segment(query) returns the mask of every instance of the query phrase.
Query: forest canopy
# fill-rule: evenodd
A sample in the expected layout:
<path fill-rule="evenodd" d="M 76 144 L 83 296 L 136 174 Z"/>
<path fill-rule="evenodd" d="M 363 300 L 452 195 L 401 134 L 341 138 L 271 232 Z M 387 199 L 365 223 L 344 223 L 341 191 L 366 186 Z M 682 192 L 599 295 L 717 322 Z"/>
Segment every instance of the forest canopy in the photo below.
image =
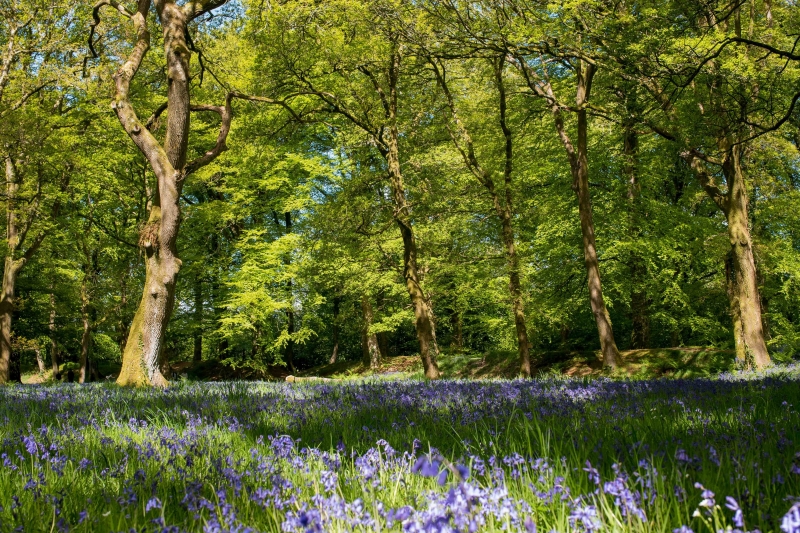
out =
<path fill-rule="evenodd" d="M 759 368 L 793 358 L 800 350 L 800 15 L 795 0 L 626 1 L 450 0 L 259 0 L 99 0 L 94 6 L 57 0 L 0 0 L 0 149 L 5 175 L 4 275 L 0 301 L 0 384 L 19 378 L 22 366 L 38 364 L 40 371 L 76 362 L 81 383 L 97 377 L 101 361 L 121 362 L 118 384 L 165 386 L 171 362 L 208 360 L 261 373 L 274 364 L 294 370 L 340 360 L 363 360 L 369 367 L 392 355 L 419 354 L 426 378 L 439 378 L 438 359 L 456 351 L 501 352 L 517 360 L 520 376 L 530 376 L 544 352 L 598 349 L 607 368 L 625 364 L 619 350 L 704 345 L 734 351 L 739 364 Z"/>

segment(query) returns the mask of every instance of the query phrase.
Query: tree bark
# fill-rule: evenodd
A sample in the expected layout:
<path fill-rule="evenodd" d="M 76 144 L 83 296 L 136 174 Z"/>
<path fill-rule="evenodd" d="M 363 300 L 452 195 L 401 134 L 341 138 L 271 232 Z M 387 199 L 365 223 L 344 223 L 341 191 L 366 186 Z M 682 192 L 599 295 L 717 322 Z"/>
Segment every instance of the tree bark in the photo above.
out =
<path fill-rule="evenodd" d="M 55 295 L 51 292 L 49 296 L 50 302 L 50 311 L 48 329 L 49 327 L 50 347 L 50 351 L 53 379 L 58 380 L 60 379 L 59 361 L 58 354 L 58 348 L 56 336 L 56 325 L 55 327 L 56 314 Z"/>
<path fill-rule="evenodd" d="M 509 277 L 509 289 L 516 332 L 520 365 L 520 374 L 527 377 L 531 376 L 530 343 L 525 318 L 521 284 L 519 260 L 516 248 L 513 224 L 513 195 L 512 190 L 513 152 L 513 140 L 512 133 L 507 123 L 507 100 L 504 81 L 503 69 L 505 61 L 503 57 L 491 60 L 499 102 L 498 121 L 503 134 L 504 148 L 504 162 L 503 175 L 504 195 L 498 192 L 491 172 L 483 166 L 477 158 L 471 136 L 457 113 L 455 103 L 447 83 L 444 65 L 430 59 L 438 82 L 444 93 L 458 132 L 451 132 L 451 136 L 469 170 L 488 191 L 501 227 L 501 239 L 503 243 Z"/>
<path fill-rule="evenodd" d="M 34 350 L 36 355 L 37 364 L 39 371 L 39 375 L 43 374 L 46 370 L 46 366 L 41 352 L 41 349 L 38 345 Z"/>
<path fill-rule="evenodd" d="M 764 338 L 757 275 L 748 218 L 748 194 L 740 159 L 741 155 L 741 147 L 735 146 L 729 150 L 722 167 L 728 186 L 727 214 L 728 230 L 733 262 L 733 270 L 735 278 L 734 293 L 739 305 L 741 325 L 741 338 L 748 364 L 753 363 L 757 368 L 761 369 L 769 365 L 771 361 Z M 736 315 L 733 313 L 734 327 L 736 331 Z"/>
<path fill-rule="evenodd" d="M 745 359 L 747 365 L 753 364 L 760 369 L 768 366 L 771 362 L 764 337 L 758 281 L 748 216 L 748 196 L 745 178 L 741 162 L 742 146 L 721 138 L 719 144 L 726 157 L 720 162 L 727 184 L 727 190 L 723 193 L 716 184 L 703 163 L 702 154 L 690 148 L 680 154 L 691 167 L 707 194 L 723 212 L 726 218 L 729 239 L 731 246 L 729 261 L 726 271 L 729 275 L 728 287 L 737 357 Z"/>
<path fill-rule="evenodd" d="M 735 261 L 732 250 L 731 250 L 725 260 L 726 286 L 729 302 L 731 319 L 733 328 L 734 346 L 737 362 L 740 367 L 744 367 L 747 363 L 746 349 L 743 334 L 741 311 L 736 284 Z"/>
<path fill-rule="evenodd" d="M 403 274 L 415 314 L 415 327 L 420 349 L 420 354 L 426 379 L 438 379 L 440 375 L 437 362 L 439 352 L 436 340 L 434 316 L 421 285 L 417 259 L 418 253 L 416 240 L 410 217 L 410 207 L 407 201 L 405 187 L 399 159 L 399 133 L 397 125 L 397 83 L 399 75 L 400 57 L 396 51 L 392 54 L 389 72 L 389 94 L 387 103 L 388 123 L 388 136 L 384 153 L 387 164 L 389 179 L 395 206 L 393 212 L 394 219 L 400 230 L 404 247 Z"/>
<path fill-rule="evenodd" d="M 5 161 L 7 216 L 7 254 L 5 258 L 2 286 L 0 294 L 0 385 L 8 382 L 11 378 L 12 347 L 11 342 L 13 312 L 15 304 L 15 287 L 17 276 L 24 263 L 24 259 L 15 259 L 14 254 L 18 246 L 20 239 L 16 210 L 16 199 L 20 184 L 15 165 L 10 156 L 6 156 Z"/>
<path fill-rule="evenodd" d="M 193 358 L 193 362 L 197 363 L 202 360 L 203 328 L 203 303 L 202 280 L 199 274 L 196 277 L 194 287 L 194 310 L 195 328 L 194 335 Z"/>
<path fill-rule="evenodd" d="M 155 7 L 162 27 L 168 84 L 167 93 L 167 125 L 163 147 L 139 119 L 128 98 L 130 84 L 150 47 L 150 34 L 147 22 L 151 0 L 140 0 L 135 13 L 127 13 L 136 31 L 136 41 L 128 57 L 114 75 L 116 90 L 112 106 L 123 128 L 147 160 L 156 177 L 156 186 L 147 222 L 140 232 L 139 243 L 145 255 L 146 274 L 143 294 L 130 328 L 123 356 L 123 364 L 117 383 L 124 386 L 167 386 L 168 382 L 158 368 L 163 351 L 165 331 L 174 306 L 175 285 L 181 262 L 177 255 L 177 240 L 180 222 L 180 195 L 185 180 L 189 174 L 212 161 L 224 150 L 232 113 L 229 93 L 224 107 L 191 106 L 189 88 L 190 77 L 189 64 L 191 53 L 186 40 L 189 21 L 219 4 L 200 0 L 180 6 L 173 0 L 156 0 Z M 186 162 L 191 109 L 199 111 L 211 111 L 220 114 L 222 122 L 216 146 L 191 162 Z M 99 22 L 99 9 L 109 3 L 101 0 L 94 8 L 95 27 Z"/>
<path fill-rule="evenodd" d="M 368 296 L 363 296 L 361 302 L 363 316 L 362 337 L 362 342 L 363 360 L 364 364 L 374 370 L 380 367 L 381 359 L 380 350 L 376 334 L 369 332 L 373 322 L 373 309 Z"/>
<path fill-rule="evenodd" d="M 577 195 L 585 261 L 591 309 L 597 325 L 604 365 L 611 368 L 617 368 L 619 363 L 619 352 L 615 342 L 610 317 L 604 301 L 597 254 L 591 202 L 589 190 L 588 174 L 587 114 L 585 108 L 577 111 L 578 119 L 577 164 L 573 168 L 573 189 Z M 586 81 L 583 85 L 579 83 L 578 100 L 580 105 L 584 104 L 588 96 L 589 85 Z M 586 73 L 582 78 L 587 78 Z"/>
<path fill-rule="evenodd" d="M 333 349 L 329 360 L 329 364 L 333 364 L 337 362 L 339 347 L 339 326 L 340 304 L 340 297 L 336 294 L 333 298 L 333 312 L 332 331 Z"/>
<path fill-rule="evenodd" d="M 562 113 L 562 107 L 555 95 L 550 82 L 540 78 L 527 63 L 524 57 L 515 56 L 516 64 L 523 75 L 528 86 L 536 95 L 545 100 L 553 115 L 555 128 L 567 154 L 578 204 L 585 264 L 591 309 L 597 326 L 604 366 L 616 369 L 620 362 L 619 351 L 616 344 L 610 319 L 603 295 L 596 246 L 591 202 L 588 179 L 588 128 L 586 107 L 588 104 L 596 66 L 584 60 L 580 60 L 576 75 L 577 143 L 573 144 L 566 130 Z"/>

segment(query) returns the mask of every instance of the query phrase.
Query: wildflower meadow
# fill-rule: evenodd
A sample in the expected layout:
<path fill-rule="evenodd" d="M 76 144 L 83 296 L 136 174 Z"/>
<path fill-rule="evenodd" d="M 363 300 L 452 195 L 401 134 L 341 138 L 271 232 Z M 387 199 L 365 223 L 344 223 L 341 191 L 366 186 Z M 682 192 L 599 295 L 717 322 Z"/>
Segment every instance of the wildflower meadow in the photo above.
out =
<path fill-rule="evenodd" d="M 770 532 L 800 533 L 800 367 L 793 365 L 758 374 L 724 375 L 714 379 L 592 380 L 559 379 L 472 381 L 369 380 L 310 383 L 178 383 L 166 389 L 126 389 L 103 384 L 9 387 L 1 389 L 0 414 L 0 531 L 241 532 L 394 531 L 425 532 L 525 531 Z"/>

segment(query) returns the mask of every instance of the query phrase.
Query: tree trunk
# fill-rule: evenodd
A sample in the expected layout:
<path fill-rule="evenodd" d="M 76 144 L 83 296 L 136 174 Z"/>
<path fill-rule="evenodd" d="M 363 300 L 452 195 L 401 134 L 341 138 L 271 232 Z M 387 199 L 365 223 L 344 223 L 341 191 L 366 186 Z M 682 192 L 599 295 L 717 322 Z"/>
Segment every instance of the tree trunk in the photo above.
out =
<path fill-rule="evenodd" d="M 436 340 L 434 316 L 421 285 L 417 261 L 418 250 L 410 216 L 410 207 L 407 202 L 405 187 L 399 160 L 399 134 L 397 126 L 397 81 L 399 74 L 399 56 L 394 52 L 389 75 L 390 96 L 388 101 L 389 115 L 389 129 L 387 143 L 387 149 L 384 154 L 387 163 L 389 179 L 395 205 L 393 212 L 394 219 L 400 230 L 404 248 L 403 265 L 403 274 L 415 314 L 415 327 L 420 349 L 420 354 L 426 379 L 437 379 L 441 376 L 436 362 L 439 352 Z"/>
<path fill-rule="evenodd" d="M 582 109 L 578 113 L 578 135 L 577 150 L 578 164 L 573 173 L 574 181 L 573 188 L 577 194 L 583 243 L 585 266 L 587 273 L 590 304 L 598 330 L 604 367 L 617 368 L 619 359 L 619 353 L 615 341 L 609 314 L 604 301 L 597 254 L 591 202 L 589 193 L 588 172 L 587 120 L 586 111 Z"/>
<path fill-rule="evenodd" d="M 42 356 L 41 349 L 38 345 L 35 349 L 37 364 L 39 371 L 39 375 L 43 374 L 46 370 L 46 366 L 44 360 Z"/>
<path fill-rule="evenodd" d="M 650 339 L 649 303 L 646 290 L 644 286 L 647 279 L 647 265 L 636 247 L 632 246 L 628 259 L 628 268 L 630 273 L 631 295 L 630 305 L 632 326 L 631 337 L 631 348 L 636 349 L 643 349 L 649 347 Z M 629 207 L 629 234 L 634 241 L 641 236 L 640 197 L 640 185 L 638 179 L 638 135 L 634 129 L 636 124 L 632 121 L 628 121 L 623 126 L 623 173 L 626 178 L 628 188 L 627 195 Z M 629 91 L 627 104 L 629 115 L 634 116 L 636 111 L 630 108 L 635 105 L 635 91 Z"/>
<path fill-rule="evenodd" d="M 587 113 L 584 107 L 588 101 L 594 71 L 594 67 L 582 61 L 581 70 L 579 74 L 576 101 L 580 108 L 577 112 L 577 126 L 578 134 L 575 158 L 575 164 L 571 165 L 573 177 L 573 189 L 577 195 L 585 261 L 591 309 L 597 325 L 604 367 L 617 368 L 619 361 L 619 352 L 615 342 L 609 314 L 604 301 L 597 254 L 588 178 L 588 156 Z"/>
<path fill-rule="evenodd" d="M 504 168 L 505 194 L 504 203 L 500 203 L 498 196 L 494 191 L 494 187 L 490 175 L 485 175 L 494 199 L 495 208 L 501 221 L 502 233 L 509 273 L 509 289 L 512 299 L 512 310 L 514 317 L 517 336 L 521 375 L 527 377 L 531 376 L 530 345 L 525 319 L 520 276 L 520 269 L 512 223 L 513 215 L 513 197 L 511 187 L 511 177 L 513 166 L 513 152 L 512 135 L 506 120 L 507 103 L 503 75 L 503 66 L 505 62 L 502 57 L 494 66 L 496 82 L 499 96 L 499 122 L 504 135 L 505 145 L 505 164 Z"/>
<path fill-rule="evenodd" d="M 11 338 L 13 313 L 15 304 L 15 285 L 18 273 L 24 264 L 24 260 L 15 260 L 14 255 L 20 239 L 15 206 L 17 194 L 20 184 L 17 172 L 11 157 L 7 155 L 5 159 L 7 216 L 7 252 L 4 263 L 4 273 L 0 296 L 0 385 L 7 383 L 10 379 L 12 352 Z"/>
<path fill-rule="evenodd" d="M 199 273 L 196 277 L 194 287 L 194 314 L 195 324 L 194 337 L 193 358 L 193 362 L 197 363 L 202 360 L 203 328 L 203 304 L 202 281 Z"/>
<path fill-rule="evenodd" d="M 368 297 L 363 295 L 361 302 L 362 311 L 364 320 L 362 328 L 362 340 L 363 360 L 364 364 L 374 370 L 380 367 L 381 359 L 380 350 L 376 334 L 369 332 L 373 322 L 373 309 Z"/>
<path fill-rule="evenodd" d="M 338 295 L 334 295 L 333 300 L 333 310 L 332 333 L 333 349 L 329 360 L 329 364 L 334 364 L 337 360 L 339 348 L 339 329 L 340 303 L 340 298 Z"/>
<path fill-rule="evenodd" d="M 11 341 L 12 321 L 14 306 L 14 294 L 17 271 L 14 264 L 14 260 L 10 257 L 6 257 L 2 287 L 0 295 L 0 384 L 8 383 L 11 378 L 10 372 L 11 370 L 12 346 Z"/>
<path fill-rule="evenodd" d="M 137 31 L 137 41 L 128 58 L 115 74 L 116 92 L 112 106 L 126 132 L 147 159 L 156 177 L 156 187 L 147 223 L 140 232 L 139 245 L 144 249 L 146 273 L 143 295 L 131 325 L 123 356 L 123 364 L 117 383 L 124 386 L 168 386 L 168 381 L 158 369 L 164 347 L 164 335 L 174 306 L 175 284 L 182 262 L 178 259 L 176 245 L 180 221 L 180 193 L 186 177 L 191 171 L 187 166 L 190 103 L 189 88 L 189 60 L 191 55 L 186 40 L 188 22 L 193 14 L 172 1 L 156 2 L 156 9 L 162 26 L 168 85 L 167 96 L 168 108 L 166 133 L 163 147 L 139 120 L 128 98 L 129 86 L 149 48 L 150 35 L 147 26 L 150 1 L 141 0 L 135 14 L 131 19 Z M 191 162 L 201 164 L 206 160 Z"/>
<path fill-rule="evenodd" d="M 50 307 L 49 324 L 50 350 L 53 379 L 58 380 L 60 379 L 60 375 L 58 355 L 58 347 L 56 337 L 56 325 L 55 327 L 56 314 L 55 295 L 51 292 L 49 296 L 50 300 Z"/>
<path fill-rule="evenodd" d="M 576 145 L 573 144 L 566 130 L 562 113 L 562 108 L 554 94 L 551 84 L 537 76 L 523 59 L 517 58 L 517 65 L 525 77 L 526 82 L 534 93 L 545 100 L 552 113 L 556 130 L 567 154 L 573 179 L 573 189 L 577 195 L 585 263 L 591 308 L 597 325 L 604 367 L 616 368 L 619 363 L 619 352 L 616 345 L 609 315 L 604 300 L 597 256 L 588 179 L 588 142 L 586 105 L 588 104 L 595 67 L 585 61 L 580 61 L 577 73 L 576 110 L 578 136 Z"/>
<path fill-rule="evenodd" d="M 725 260 L 726 286 L 733 329 L 734 345 L 737 362 L 739 366 L 743 367 L 747 364 L 747 360 L 742 325 L 741 309 L 738 297 L 738 291 L 736 286 L 735 262 L 732 249 Z"/>
<path fill-rule="evenodd" d="M 455 103 L 445 78 L 444 65 L 433 62 L 434 71 L 446 98 L 455 122 L 458 127 L 458 135 L 451 135 L 467 166 L 489 192 L 496 213 L 501 225 L 501 239 L 503 243 L 509 275 L 509 291 L 511 296 L 520 363 L 520 374 L 527 377 L 531 375 L 530 350 L 530 343 L 525 320 L 524 307 L 513 225 L 513 196 L 511 188 L 512 184 L 513 156 L 513 137 L 506 120 L 507 104 L 503 72 L 505 58 L 501 57 L 492 61 L 499 101 L 499 122 L 504 138 L 504 196 L 498 193 L 491 172 L 484 168 L 476 156 L 471 136 L 456 112 Z"/>
<path fill-rule="evenodd" d="M 733 271 L 735 276 L 734 293 L 739 305 L 742 336 L 744 350 L 748 363 L 752 362 L 757 368 L 761 369 L 769 365 L 771 361 L 764 338 L 761 313 L 761 308 L 755 263 L 748 219 L 748 196 L 740 159 L 741 151 L 737 145 L 729 150 L 722 167 L 728 186 L 727 210 L 726 215 L 733 262 Z M 733 315 L 735 329 L 736 315 Z"/>
<path fill-rule="evenodd" d="M 87 287 L 88 281 L 88 272 L 85 272 L 81 285 L 81 316 L 83 329 L 81 339 L 81 349 L 79 367 L 78 382 L 82 384 L 85 383 L 88 375 L 87 369 L 91 340 L 91 328 L 89 312 L 89 299 Z"/>

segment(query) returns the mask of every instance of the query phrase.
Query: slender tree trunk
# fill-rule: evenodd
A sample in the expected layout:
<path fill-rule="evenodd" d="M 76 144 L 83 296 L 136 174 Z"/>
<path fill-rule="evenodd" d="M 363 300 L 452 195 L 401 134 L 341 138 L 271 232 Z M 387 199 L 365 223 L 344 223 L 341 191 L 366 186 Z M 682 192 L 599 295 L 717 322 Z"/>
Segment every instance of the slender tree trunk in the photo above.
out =
<path fill-rule="evenodd" d="M 87 286 L 88 282 L 88 272 L 84 274 L 81 286 L 81 312 L 82 324 L 81 349 L 79 367 L 78 382 L 82 384 L 86 382 L 87 376 L 87 366 L 89 358 L 89 354 L 91 341 L 91 328 L 89 312 L 89 299 Z"/>
<path fill-rule="evenodd" d="M 573 187 L 578 199 L 581 228 L 583 241 L 584 257 L 587 274 L 591 309 L 595 319 L 599 335 L 604 366 L 616 368 L 619 362 L 619 353 L 615 341 L 609 314 L 604 301 L 597 254 L 588 179 L 587 115 L 584 108 L 578 112 L 578 131 L 577 152 L 578 164 L 575 170 Z"/>
<path fill-rule="evenodd" d="M 628 267 L 631 278 L 631 300 L 630 304 L 632 328 L 631 337 L 631 347 L 635 349 L 643 349 L 650 346 L 650 337 L 649 304 L 645 285 L 647 278 L 647 266 L 638 248 L 632 247 L 628 260 Z M 629 121 L 624 124 L 623 139 L 623 173 L 626 178 L 628 188 L 627 195 L 629 207 L 629 233 L 632 239 L 636 239 L 641 236 L 640 197 L 640 186 L 638 178 L 638 135 L 634 129 L 636 123 Z M 635 91 L 629 91 L 627 105 L 630 115 L 634 116 L 635 112 L 631 107 L 635 104 Z"/>
<path fill-rule="evenodd" d="M 55 294 L 51 292 L 49 296 L 50 302 L 49 328 L 50 346 L 50 351 L 53 379 L 58 380 L 60 379 L 59 361 L 58 354 L 58 348 L 56 336 L 56 328 L 55 324 L 56 318 Z"/>
<path fill-rule="evenodd" d="M 488 191 L 501 226 L 501 237 L 504 247 L 509 277 L 509 291 L 511 296 L 520 363 L 520 374 L 529 377 L 531 373 L 530 352 L 530 343 L 526 325 L 521 285 L 519 260 L 516 249 L 513 225 L 513 205 L 512 182 L 513 160 L 513 140 L 512 133 L 507 123 L 507 101 L 503 70 L 506 58 L 501 57 L 492 61 L 499 101 L 499 124 L 503 133 L 504 145 L 504 195 L 498 192 L 491 172 L 484 168 L 476 156 L 472 139 L 467 129 L 460 119 L 456 110 L 455 103 L 445 78 L 445 70 L 444 65 L 431 60 L 437 79 L 444 93 L 458 129 L 457 135 L 451 131 L 451 135 L 467 166 Z"/>
<path fill-rule="evenodd" d="M 552 113 L 556 130 L 567 154 L 573 179 L 573 189 L 577 195 L 590 304 L 597 326 L 604 366 L 614 368 L 618 367 L 620 356 L 614 337 L 610 319 L 603 296 L 596 246 L 588 179 L 588 130 L 586 105 L 588 104 L 595 67 L 585 61 L 580 61 L 577 73 L 576 110 L 578 135 L 577 143 L 573 144 L 566 130 L 561 108 L 550 83 L 538 77 L 522 58 L 517 58 L 517 64 L 525 78 L 526 82 L 534 93 L 545 100 Z"/>
<path fill-rule="evenodd" d="M 521 284 L 519 259 L 516 250 L 513 223 L 513 197 L 511 187 L 511 178 L 513 167 L 513 144 L 512 134 L 506 121 L 507 105 L 503 74 L 504 58 L 500 59 L 494 66 L 496 82 L 499 96 L 499 122 L 504 135 L 505 145 L 505 163 L 504 170 L 505 200 L 502 206 L 493 189 L 493 182 L 487 173 L 487 183 L 491 185 L 490 190 L 493 194 L 496 210 L 501 220 L 502 233 L 509 273 L 509 289 L 512 299 L 512 309 L 514 316 L 520 362 L 520 374 L 527 377 L 531 376 L 530 345 L 525 318 Z"/>
<path fill-rule="evenodd" d="M 333 349 L 329 360 L 329 364 L 334 364 L 337 360 L 339 349 L 339 330 L 340 302 L 340 298 L 338 295 L 334 295 L 333 300 L 333 312 L 332 331 Z"/>
<path fill-rule="evenodd" d="M 373 309 L 368 296 L 363 296 L 361 302 L 363 316 L 362 337 L 363 363 L 374 370 L 380 367 L 381 357 L 380 350 L 376 334 L 369 332 L 373 322 Z"/>
<path fill-rule="evenodd" d="M 728 151 L 728 155 L 723 163 L 723 170 L 728 186 L 728 196 L 726 217 L 728 224 L 728 231 L 731 247 L 733 270 L 735 278 L 734 289 L 735 298 L 739 302 L 742 338 L 746 357 L 760 369 L 768 366 L 771 362 L 764 338 L 757 275 L 748 218 L 748 195 L 740 160 L 741 149 L 737 146 Z M 733 315 L 735 329 L 736 314 Z"/>
<path fill-rule="evenodd" d="M 39 371 L 39 375 L 44 374 L 45 370 L 46 372 L 46 367 L 45 362 L 42 356 L 41 349 L 38 345 L 35 349 L 37 364 Z"/>
<path fill-rule="evenodd" d="M 203 327 L 203 302 L 202 281 L 199 273 L 196 277 L 194 287 L 194 311 L 195 327 L 194 336 L 193 361 L 196 363 L 202 361 Z"/>
<path fill-rule="evenodd" d="M 384 153 L 387 163 L 389 179 L 395 205 L 393 215 L 401 233 L 404 251 L 403 273 L 414 311 L 416 331 L 420 349 L 420 354 L 425 375 L 429 379 L 438 379 L 440 375 L 437 362 L 439 352 L 436 340 L 434 316 L 421 285 L 417 261 L 418 251 L 414 232 L 410 218 L 410 207 L 407 202 L 405 187 L 399 160 L 399 134 L 397 126 L 397 83 L 400 59 L 398 54 L 394 52 L 389 75 L 390 94 L 388 102 L 389 114 L 389 127 L 386 152 Z"/>

